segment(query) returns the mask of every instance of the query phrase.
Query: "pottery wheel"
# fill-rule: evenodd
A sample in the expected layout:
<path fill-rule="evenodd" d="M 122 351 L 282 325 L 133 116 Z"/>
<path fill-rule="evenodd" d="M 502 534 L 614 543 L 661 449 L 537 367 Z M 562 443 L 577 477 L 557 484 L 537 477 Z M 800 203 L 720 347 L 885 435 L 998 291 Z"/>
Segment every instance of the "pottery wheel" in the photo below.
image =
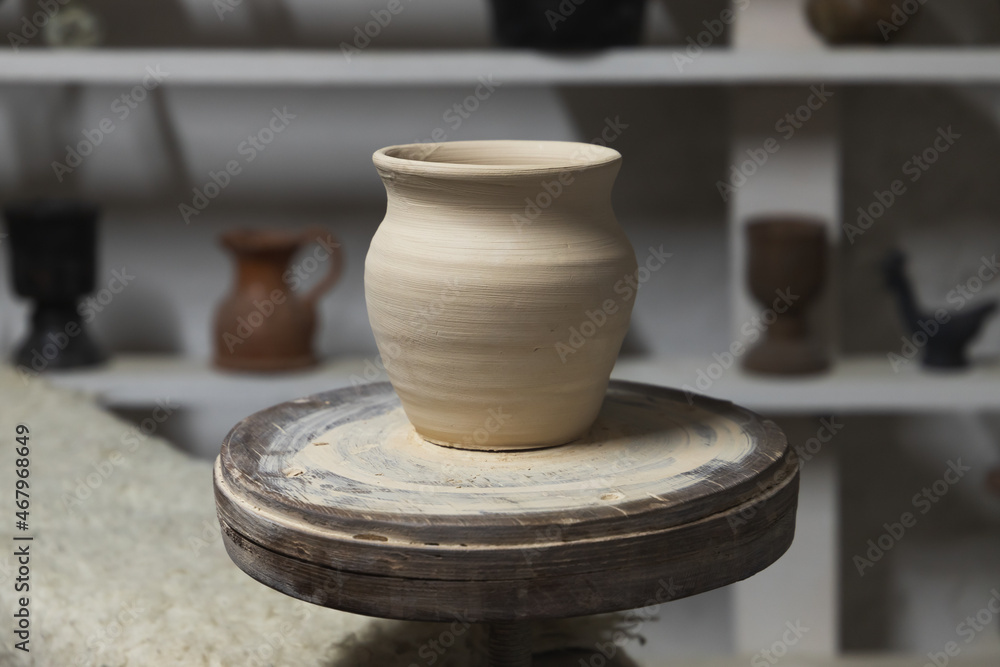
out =
<path fill-rule="evenodd" d="M 583 438 L 567 445 L 534 451 L 498 452 L 456 450 L 428 443 L 415 433 L 389 383 L 346 388 L 278 405 L 247 418 L 229 433 L 215 467 L 216 501 L 226 547 L 233 561 L 254 579 L 289 595 L 320 605 L 376 617 L 430 621 L 499 622 L 574 616 L 628 609 L 696 594 L 744 579 L 770 565 L 789 547 L 793 535 L 798 483 L 797 463 L 777 425 L 729 403 L 646 385 L 612 382 L 598 420 Z M 488 427 L 503 428 L 502 407 Z"/>

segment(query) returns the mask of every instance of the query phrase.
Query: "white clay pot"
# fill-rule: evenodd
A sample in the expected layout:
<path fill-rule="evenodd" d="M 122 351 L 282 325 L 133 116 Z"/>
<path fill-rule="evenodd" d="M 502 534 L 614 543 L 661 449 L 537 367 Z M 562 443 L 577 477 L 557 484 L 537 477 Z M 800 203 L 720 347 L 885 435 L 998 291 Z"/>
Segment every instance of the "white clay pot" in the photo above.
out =
<path fill-rule="evenodd" d="M 373 239 L 365 264 L 365 292 L 370 322 L 388 375 L 416 432 L 431 442 L 462 448 L 497 450 L 536 448 L 567 443 L 584 434 L 596 418 L 631 315 L 635 292 L 628 286 L 638 270 L 635 255 L 611 208 L 611 191 L 622 160 L 618 151 L 589 144 L 533 141 L 474 141 L 393 146 L 376 151 L 373 158 L 389 197 L 386 215 Z"/>

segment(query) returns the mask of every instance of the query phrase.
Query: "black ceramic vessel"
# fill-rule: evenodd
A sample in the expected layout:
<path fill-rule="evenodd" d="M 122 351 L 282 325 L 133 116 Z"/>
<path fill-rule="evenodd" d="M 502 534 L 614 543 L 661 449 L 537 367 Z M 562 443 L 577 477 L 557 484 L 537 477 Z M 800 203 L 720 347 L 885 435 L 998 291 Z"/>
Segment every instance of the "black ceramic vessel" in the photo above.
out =
<path fill-rule="evenodd" d="M 13 204 L 4 208 L 12 259 L 13 283 L 16 294 L 34 300 L 30 331 L 16 353 L 13 362 L 34 372 L 91 365 L 105 360 L 105 355 L 89 337 L 77 305 L 79 299 L 93 290 L 95 282 L 97 207 L 79 201 L 50 199 Z"/>
<path fill-rule="evenodd" d="M 503 46 L 534 48 L 548 50 L 580 50 L 635 45 L 640 41 L 646 0 L 493 0 L 494 30 L 497 41 Z"/>

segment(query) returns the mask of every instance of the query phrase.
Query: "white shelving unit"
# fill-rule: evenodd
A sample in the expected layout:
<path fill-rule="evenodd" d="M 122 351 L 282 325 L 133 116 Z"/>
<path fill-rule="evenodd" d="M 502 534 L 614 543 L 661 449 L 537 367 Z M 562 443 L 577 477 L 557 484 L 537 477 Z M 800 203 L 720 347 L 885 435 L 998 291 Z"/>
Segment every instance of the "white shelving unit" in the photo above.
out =
<path fill-rule="evenodd" d="M 516 51 L 412 51 L 364 52 L 349 59 L 338 51 L 130 50 L 64 51 L 26 51 L 0 54 L 0 84 L 56 85 L 60 84 L 125 85 L 142 83 L 149 66 L 168 73 L 163 85 L 246 87 L 356 86 L 360 87 L 472 85 L 487 73 L 507 85 L 788 85 L 821 83 L 861 85 L 884 84 L 1000 84 L 1000 49 L 819 49 L 803 52 L 713 49 L 689 60 L 681 47 L 615 50 L 577 58 Z"/>
<path fill-rule="evenodd" d="M 910 362 L 896 373 L 883 355 L 840 359 L 830 374 L 799 379 L 768 378 L 746 374 L 738 365 L 723 370 L 714 359 L 687 358 L 672 360 L 621 359 L 615 368 L 613 378 L 669 386 L 730 400 L 768 415 L 794 415 L 863 414 L 1000 411 L 1000 366 L 980 366 L 960 373 L 935 373 Z M 103 404 L 117 408 L 146 408 L 167 396 L 185 405 L 216 404 L 227 401 L 269 404 L 279 400 L 317 393 L 359 382 L 388 380 L 375 364 L 375 359 L 352 358 L 330 361 L 312 371 L 271 376 L 242 374 L 220 371 L 203 362 L 164 356 L 120 355 L 101 368 L 47 373 L 45 379 L 59 386 L 95 394 Z"/>

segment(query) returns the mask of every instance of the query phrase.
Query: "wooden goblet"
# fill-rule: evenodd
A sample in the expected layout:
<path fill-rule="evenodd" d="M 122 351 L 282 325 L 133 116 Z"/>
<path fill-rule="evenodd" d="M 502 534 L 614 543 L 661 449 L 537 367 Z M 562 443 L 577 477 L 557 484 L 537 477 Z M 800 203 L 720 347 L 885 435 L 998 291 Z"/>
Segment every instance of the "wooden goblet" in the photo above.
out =
<path fill-rule="evenodd" d="M 804 218 L 768 216 L 752 220 L 747 227 L 748 257 L 748 286 L 752 295 L 766 309 L 762 318 L 767 327 L 764 340 L 747 354 L 743 366 L 750 371 L 774 374 L 804 374 L 821 372 L 829 368 L 830 362 L 826 350 L 808 335 L 807 315 L 810 304 L 822 289 L 828 266 L 828 248 L 825 225 L 821 222 Z"/>

